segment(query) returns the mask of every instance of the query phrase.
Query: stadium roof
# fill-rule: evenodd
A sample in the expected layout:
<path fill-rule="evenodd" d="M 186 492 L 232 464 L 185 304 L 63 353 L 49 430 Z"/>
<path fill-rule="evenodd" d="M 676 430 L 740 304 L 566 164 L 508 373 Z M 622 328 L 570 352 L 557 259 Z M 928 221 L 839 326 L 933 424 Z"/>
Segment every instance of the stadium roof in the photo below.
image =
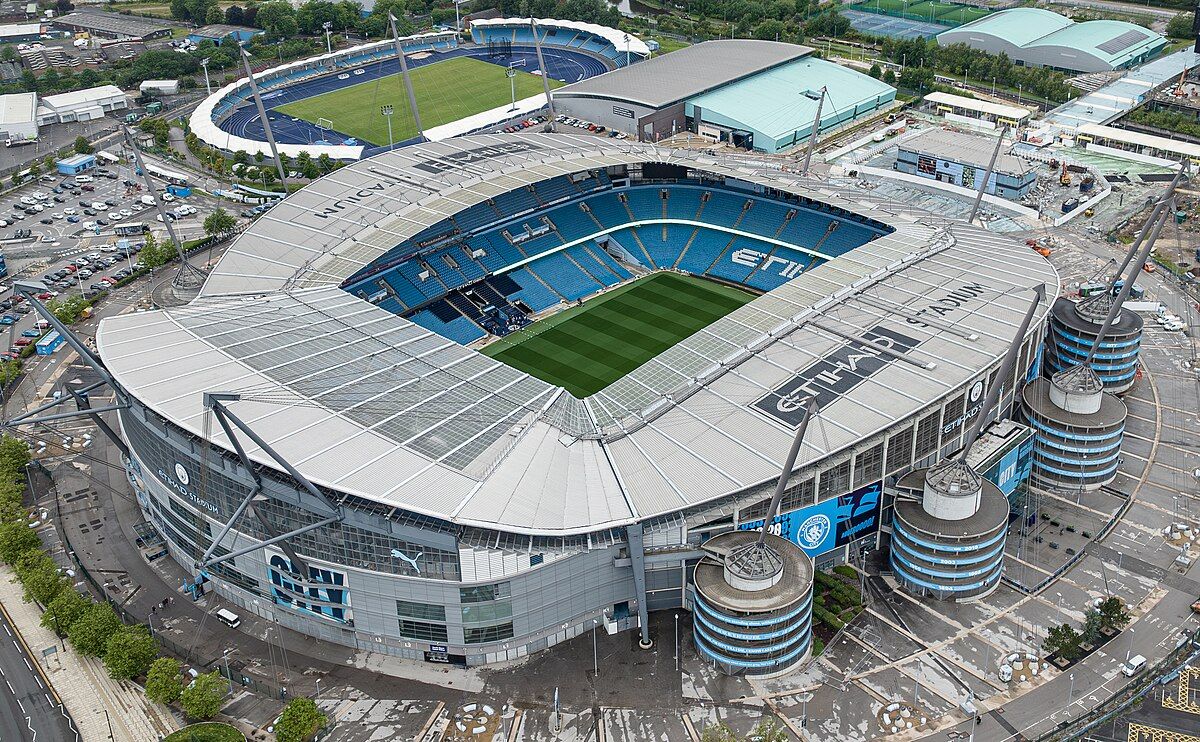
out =
<path fill-rule="evenodd" d="M 1125 60 L 1138 55 L 1163 41 L 1163 37 L 1153 31 L 1129 22 L 1113 20 L 1094 20 L 1070 25 L 1038 39 L 1028 46 L 1061 46 L 1084 51 L 1106 61 L 1114 66 L 1121 66 Z"/>
<path fill-rule="evenodd" d="M 870 101 L 872 109 L 879 98 L 895 91 L 892 87 L 863 73 L 821 59 L 802 58 L 778 66 L 748 78 L 728 84 L 689 100 L 690 104 L 740 122 L 746 127 L 779 139 L 811 124 L 815 117 L 822 87 L 827 88 L 827 96 L 821 118 L 835 120 L 846 111 L 853 111 Z"/>
<path fill-rule="evenodd" d="M 910 208 L 794 180 L 794 176 L 643 145 L 624 145 L 582 136 L 472 137 L 411 147 L 351 165 L 292 195 L 253 225 L 222 259 L 202 297 L 186 307 L 107 317 L 97 336 L 98 350 L 118 382 L 154 411 L 195 434 L 230 449 L 230 443 L 205 425 L 202 394 L 213 391 L 241 393 L 233 410 L 313 482 L 374 501 L 461 524 L 525 534 L 565 535 L 595 531 L 674 512 L 773 481 L 795 431 L 754 407 L 806 369 L 870 331 L 899 333 L 916 343 L 906 355 L 856 382 L 824 406 L 799 457 L 801 466 L 852 448 L 961 388 L 999 360 L 1022 317 L 1029 296 L 1021 292 L 1038 281 L 1056 286 L 1058 277 L 1046 261 L 1023 246 L 982 230 L 927 215 L 912 221 Z M 421 328 L 337 288 L 337 276 L 403 238 L 397 231 L 467 207 L 475 199 L 568 171 L 648 161 L 674 162 L 818 199 L 894 225 L 895 231 L 807 272 L 731 313 L 585 400 Z M 301 249 L 281 244 L 276 236 L 307 240 Z M 248 455 L 273 469 L 263 452 L 251 448 Z M 922 321 L 934 307 L 941 321 Z M 318 260 L 327 253 L 340 253 L 333 263 Z"/>
<path fill-rule="evenodd" d="M 1037 8 L 1020 7 L 995 12 L 958 27 L 954 30 L 959 31 L 992 35 L 1001 38 L 1018 47 L 1025 46 L 1049 34 L 1072 25 L 1074 22 L 1062 15 L 1048 10 Z"/>
<path fill-rule="evenodd" d="M 940 128 L 926 131 L 913 138 L 901 142 L 898 146 L 902 150 L 918 153 L 945 160 L 974 166 L 985 170 L 996 147 L 996 136 L 988 137 Z M 1008 175 L 1022 175 L 1033 168 L 1024 160 L 1012 154 L 1010 145 L 1002 150 L 996 161 L 995 172 Z"/>
<path fill-rule="evenodd" d="M 566 86 L 555 91 L 554 97 L 595 97 L 625 100 L 654 108 L 661 108 L 810 54 L 813 50 L 809 47 L 777 42 L 746 39 L 729 39 L 703 42 L 629 66 Z"/>
<path fill-rule="evenodd" d="M 631 54 L 639 55 L 644 58 L 650 54 L 650 50 L 643 40 L 631 34 L 606 26 L 579 21 L 552 19 L 535 19 L 539 26 L 571 29 L 586 32 L 607 40 L 619 51 L 629 50 Z M 480 18 L 476 16 L 470 25 L 483 27 L 492 26 L 519 26 L 527 29 L 530 21 L 529 17 Z"/>

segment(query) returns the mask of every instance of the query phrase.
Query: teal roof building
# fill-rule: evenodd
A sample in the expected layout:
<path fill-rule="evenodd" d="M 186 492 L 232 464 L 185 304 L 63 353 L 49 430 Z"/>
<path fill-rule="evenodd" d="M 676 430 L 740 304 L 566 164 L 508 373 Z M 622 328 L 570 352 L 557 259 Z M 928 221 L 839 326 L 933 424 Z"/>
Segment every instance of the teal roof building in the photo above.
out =
<path fill-rule="evenodd" d="M 895 98 L 895 88 L 867 75 L 822 59 L 804 57 L 686 100 L 686 114 L 699 132 L 717 130 L 725 140 L 732 131 L 755 150 L 774 153 L 805 143 L 812 131 L 823 87 L 827 92 L 821 113 L 819 133 L 827 131 L 888 106 Z"/>
<path fill-rule="evenodd" d="M 1137 24 L 1113 20 L 1097 20 L 1078 23 L 1048 10 L 1022 7 L 997 12 L 975 21 L 941 33 L 936 37 L 941 46 L 962 43 L 979 50 L 994 54 L 1005 53 L 1016 63 L 1027 66 L 1053 69 L 1071 73 L 1103 72 L 1134 67 L 1157 55 L 1167 46 L 1166 38 Z"/>

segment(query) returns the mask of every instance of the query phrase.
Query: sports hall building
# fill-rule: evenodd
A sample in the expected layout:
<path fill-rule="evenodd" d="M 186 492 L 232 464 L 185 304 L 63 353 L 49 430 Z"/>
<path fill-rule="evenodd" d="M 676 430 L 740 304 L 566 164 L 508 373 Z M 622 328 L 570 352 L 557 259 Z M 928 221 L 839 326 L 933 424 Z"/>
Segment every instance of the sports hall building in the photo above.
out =
<path fill-rule="evenodd" d="M 823 87 L 828 93 L 821 110 L 820 131 L 827 131 L 885 108 L 895 100 L 895 89 L 867 75 L 811 56 L 813 48 L 793 44 L 747 39 L 706 41 L 554 91 L 555 111 L 632 134 L 650 143 L 685 131 L 759 151 L 775 153 L 804 142 L 811 133 Z"/>
<path fill-rule="evenodd" d="M 1160 53 L 1168 44 L 1164 37 L 1146 28 L 1129 22 L 1113 20 L 1093 20 L 1078 23 L 1059 14 L 1045 9 L 1024 7 L 1003 10 L 939 34 L 936 39 L 941 46 L 963 43 L 975 49 L 993 54 L 1005 54 L 1017 64 L 1032 67 L 1043 67 L 1071 73 L 1105 72 L 1135 67 Z"/>
<path fill-rule="evenodd" d="M 234 605 L 327 641 L 419 660 L 479 664 L 519 658 L 601 625 L 610 632 L 648 628 L 647 612 L 694 605 L 690 576 L 710 536 L 759 526 L 808 396 L 820 405 L 785 491 L 783 532 L 823 569 L 887 544 L 896 479 L 957 449 L 989 385 L 1004 384 L 1000 415 L 1035 368 L 1048 307 L 1040 307 L 1012 378 L 995 378 L 1002 357 L 1026 310 L 1030 285 L 1059 280 L 1048 262 L 1022 245 L 983 230 L 870 196 L 690 152 L 581 135 L 479 136 L 418 145 L 351 164 L 293 194 L 254 223 L 225 253 L 196 300 L 182 307 L 105 318 L 97 335 L 99 353 L 131 403 L 119 419 L 131 452 L 127 471 L 145 516 L 165 537 L 172 557 L 193 572 L 195 592 L 214 591 Z M 520 323 L 488 324 L 491 313 L 549 312 L 643 273 L 671 270 L 750 289 L 757 297 L 585 399 L 476 352 L 477 342 Z M 235 395 L 223 403 L 261 440 L 227 433 L 204 408 L 207 393 Z M 232 517 L 235 525 L 213 552 L 234 557 L 200 569 L 194 565 Z M 315 525 L 286 543 L 306 565 L 303 575 L 271 537 Z M 464 306 L 468 291 L 492 308 Z M 738 631 L 713 629 L 736 646 Z"/>

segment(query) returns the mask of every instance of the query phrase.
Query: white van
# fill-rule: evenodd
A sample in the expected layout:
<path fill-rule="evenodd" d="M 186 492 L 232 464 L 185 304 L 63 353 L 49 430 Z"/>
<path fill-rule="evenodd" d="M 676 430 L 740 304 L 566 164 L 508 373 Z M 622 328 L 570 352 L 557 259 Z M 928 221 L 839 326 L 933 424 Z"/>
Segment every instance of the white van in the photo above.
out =
<path fill-rule="evenodd" d="M 87 175 L 76 175 L 74 180 L 78 183 L 90 183 L 94 181 L 93 176 Z"/>
<path fill-rule="evenodd" d="M 1132 677 L 1144 670 L 1147 664 L 1147 659 L 1143 656 L 1139 654 L 1132 657 L 1125 663 L 1121 666 L 1121 672 L 1127 677 Z"/>
<path fill-rule="evenodd" d="M 215 611 L 215 616 L 223 623 L 232 628 L 237 628 L 240 624 L 240 617 L 235 613 L 223 608 L 222 608 Z"/>

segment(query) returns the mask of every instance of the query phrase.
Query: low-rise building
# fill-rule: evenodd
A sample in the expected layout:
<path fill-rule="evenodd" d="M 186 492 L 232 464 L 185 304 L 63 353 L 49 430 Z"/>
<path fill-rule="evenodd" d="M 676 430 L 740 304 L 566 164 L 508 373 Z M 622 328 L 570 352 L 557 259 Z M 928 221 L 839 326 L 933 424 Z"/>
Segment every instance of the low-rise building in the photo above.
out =
<path fill-rule="evenodd" d="M 938 91 L 926 95 L 923 100 L 933 112 L 951 121 L 989 128 L 996 128 L 1003 125 L 1014 127 L 1022 126 L 1029 122 L 1033 112 L 1030 109 L 1018 106 L 998 103 Z"/>
<path fill-rule="evenodd" d="M 15 24 L 6 24 L 0 25 L 0 43 L 17 43 L 38 40 L 44 31 L 40 23 L 17 23 Z"/>
<path fill-rule="evenodd" d="M 187 39 L 196 44 L 206 41 L 210 41 L 218 45 L 222 44 L 226 39 L 230 39 L 239 44 L 244 44 L 255 36 L 263 34 L 263 30 L 246 27 L 224 24 L 211 24 L 198 29 L 188 34 Z"/>
<path fill-rule="evenodd" d="M 25 140 L 38 138 L 38 125 L 36 119 L 37 96 L 35 92 L 4 95 L 0 96 L 0 139 Z"/>
<path fill-rule="evenodd" d="M 936 128 L 899 144 L 895 170 L 971 189 L 976 190 L 995 149 L 995 138 Z M 1008 147 L 1002 148 L 984 192 L 1012 200 L 1020 200 L 1033 188 L 1037 179 L 1036 171 L 1023 160 L 1010 153 Z"/>
<path fill-rule="evenodd" d="M 106 113 L 130 107 L 124 92 L 112 84 L 93 88 L 43 97 L 37 110 L 37 120 L 40 125 L 92 120 L 103 117 Z"/>
<path fill-rule="evenodd" d="M 146 80 L 140 84 L 139 89 L 142 94 L 159 95 L 176 95 L 179 91 L 179 80 Z"/>
<path fill-rule="evenodd" d="M 76 33 L 86 32 L 91 35 L 109 39 L 126 40 L 140 40 L 162 38 L 170 35 L 177 24 L 171 22 L 95 10 L 85 10 L 68 14 L 51 20 L 51 26 Z"/>
<path fill-rule="evenodd" d="M 61 174 L 71 176 L 77 175 L 83 173 L 96 167 L 96 157 L 91 154 L 79 154 L 57 161 L 57 171 Z"/>

